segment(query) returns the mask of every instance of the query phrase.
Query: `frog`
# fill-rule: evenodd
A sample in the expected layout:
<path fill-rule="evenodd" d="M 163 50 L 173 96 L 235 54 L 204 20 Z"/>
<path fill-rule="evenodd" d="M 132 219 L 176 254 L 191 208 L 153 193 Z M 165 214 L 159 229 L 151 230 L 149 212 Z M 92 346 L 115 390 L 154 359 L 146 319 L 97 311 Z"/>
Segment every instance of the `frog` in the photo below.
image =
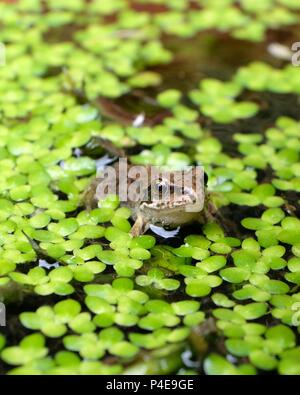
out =
<path fill-rule="evenodd" d="M 180 175 L 183 171 L 173 170 L 159 172 L 156 179 L 150 178 L 151 166 L 144 166 L 149 175 L 147 183 L 142 185 L 142 189 L 139 199 L 128 199 L 120 204 L 131 209 L 131 217 L 134 222 L 130 232 L 133 237 L 139 236 L 151 229 L 157 228 L 170 229 L 179 229 L 183 226 L 196 222 L 203 224 L 207 222 L 213 222 L 217 209 L 211 198 L 211 194 L 207 191 L 207 177 L 202 167 L 192 167 L 186 172 L 191 174 L 191 182 L 186 185 L 182 185 L 182 181 L 178 181 Z M 101 177 L 95 177 L 88 187 L 84 195 L 84 203 L 88 210 L 92 209 L 98 206 L 100 195 L 98 191 L 98 186 L 102 179 Z M 114 164 L 117 176 L 115 181 L 119 182 L 118 164 Z M 130 185 L 134 180 L 129 177 L 126 182 Z M 129 168 L 134 165 L 129 165 Z"/>

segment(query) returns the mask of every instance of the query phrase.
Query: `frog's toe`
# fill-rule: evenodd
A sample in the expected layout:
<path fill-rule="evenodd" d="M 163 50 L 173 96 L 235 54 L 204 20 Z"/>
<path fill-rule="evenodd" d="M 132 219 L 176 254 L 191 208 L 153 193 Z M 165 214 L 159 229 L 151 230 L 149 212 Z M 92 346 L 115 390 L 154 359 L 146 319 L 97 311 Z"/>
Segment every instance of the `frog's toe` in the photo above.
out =
<path fill-rule="evenodd" d="M 96 168 L 98 172 L 100 172 L 104 170 L 106 166 L 114 162 L 117 158 L 116 156 L 112 158 L 107 154 L 104 155 L 104 156 L 97 160 L 96 161 Z"/>
<path fill-rule="evenodd" d="M 143 218 L 142 216 L 138 216 L 134 224 L 131 229 L 130 234 L 134 237 L 140 236 L 141 235 L 146 232 L 146 231 L 148 228 L 148 224 L 144 222 Z"/>

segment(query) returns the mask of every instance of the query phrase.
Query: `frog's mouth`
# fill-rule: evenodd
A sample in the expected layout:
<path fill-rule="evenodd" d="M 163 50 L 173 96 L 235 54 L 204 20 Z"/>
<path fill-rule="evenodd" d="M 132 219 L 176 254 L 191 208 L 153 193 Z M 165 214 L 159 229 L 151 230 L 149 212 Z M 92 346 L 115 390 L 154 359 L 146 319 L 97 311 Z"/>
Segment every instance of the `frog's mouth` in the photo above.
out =
<path fill-rule="evenodd" d="M 145 195 L 145 200 L 141 202 L 141 208 L 156 213 L 162 212 L 165 214 L 170 214 L 178 212 L 199 212 L 203 210 L 204 206 L 204 193 L 201 193 L 201 191 L 197 191 L 192 188 L 184 187 L 169 186 L 161 183 L 153 187 L 152 185 L 148 187 L 148 189 Z"/>
<path fill-rule="evenodd" d="M 204 206 L 204 201 L 198 198 L 190 196 L 182 196 L 181 199 L 160 200 L 156 201 L 146 202 L 142 203 L 143 207 L 159 212 L 159 211 L 170 212 L 170 213 L 175 212 L 181 211 L 192 212 L 199 212 L 203 210 Z"/>

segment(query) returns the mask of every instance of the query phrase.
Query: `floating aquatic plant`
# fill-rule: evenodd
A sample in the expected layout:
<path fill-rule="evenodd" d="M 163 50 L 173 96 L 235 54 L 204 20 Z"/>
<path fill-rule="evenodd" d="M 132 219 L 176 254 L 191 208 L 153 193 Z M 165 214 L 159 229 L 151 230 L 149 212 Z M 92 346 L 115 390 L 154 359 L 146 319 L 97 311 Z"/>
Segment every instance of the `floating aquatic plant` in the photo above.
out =
<path fill-rule="evenodd" d="M 0 2 L 1 24 L 0 41 L 6 45 L 6 66 L 0 68 L 0 168 L 0 302 L 7 304 L 7 335 L 0 335 L 1 373 L 18 374 L 197 374 L 198 370 L 184 365 L 184 351 L 192 349 L 205 374 L 257 374 L 265 371 L 300 375 L 299 325 L 300 243 L 299 197 L 300 185 L 300 123 L 293 111 L 279 110 L 274 119 L 268 97 L 298 98 L 300 92 L 300 68 L 289 65 L 256 60 L 220 75 L 212 67 L 200 71 L 205 77 L 183 90 L 168 82 L 168 74 L 181 58 L 172 46 L 189 48 L 189 42 L 201 32 L 222 41 L 225 36 L 264 44 L 266 33 L 299 23 L 299 1 L 293 0 L 239 1 L 200 0 L 191 7 L 189 2 L 157 0 L 158 12 L 141 11 L 126 0 L 48 1 L 47 6 L 37 1 Z M 157 165 L 177 169 L 196 163 L 202 165 L 208 175 L 208 193 L 219 209 L 218 216 L 204 225 L 196 224 L 176 235 L 176 246 L 150 233 L 137 237 L 131 237 L 131 211 L 123 206 L 116 196 L 101 202 L 92 211 L 83 207 L 82 196 L 99 166 L 99 160 L 106 152 L 98 143 L 100 137 L 125 150 L 132 164 Z M 208 352 L 211 348 L 213 338 L 221 342 L 218 351 Z M 18 317 L 11 316 L 10 307 L 17 301 Z M 183 70 L 186 81 L 193 73 Z M 14 333 L 11 328 L 16 324 L 19 330 Z M 53 350 L 53 339 L 59 340 Z M 140 0 L 145 8 L 148 0 Z"/>

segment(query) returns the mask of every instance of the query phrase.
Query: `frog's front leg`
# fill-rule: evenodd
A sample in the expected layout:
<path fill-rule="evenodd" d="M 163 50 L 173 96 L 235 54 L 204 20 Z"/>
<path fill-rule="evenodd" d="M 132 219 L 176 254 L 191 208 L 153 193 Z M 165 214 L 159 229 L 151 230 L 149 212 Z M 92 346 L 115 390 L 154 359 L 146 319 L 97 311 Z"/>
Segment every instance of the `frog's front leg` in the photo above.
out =
<path fill-rule="evenodd" d="M 144 221 L 144 219 L 142 215 L 138 215 L 131 229 L 130 233 L 134 238 L 143 234 L 148 230 L 149 226 L 149 224 L 148 223 Z"/>
<path fill-rule="evenodd" d="M 220 213 L 218 207 L 214 201 L 214 194 L 210 193 L 208 193 L 207 192 L 203 210 L 199 213 L 199 221 L 202 225 L 203 224 L 214 222 L 218 223 L 223 229 L 223 221 L 224 219 Z"/>
<path fill-rule="evenodd" d="M 214 202 L 210 200 L 206 204 L 201 217 L 201 222 L 204 223 L 209 223 L 214 222 L 220 226 L 225 232 L 226 235 L 237 235 L 238 233 L 235 223 L 222 215 L 219 209 Z"/>
<path fill-rule="evenodd" d="M 218 209 L 214 202 L 211 200 L 207 200 L 203 211 L 205 222 L 212 222 L 216 221 L 216 219 L 220 218 L 219 216 Z"/>

